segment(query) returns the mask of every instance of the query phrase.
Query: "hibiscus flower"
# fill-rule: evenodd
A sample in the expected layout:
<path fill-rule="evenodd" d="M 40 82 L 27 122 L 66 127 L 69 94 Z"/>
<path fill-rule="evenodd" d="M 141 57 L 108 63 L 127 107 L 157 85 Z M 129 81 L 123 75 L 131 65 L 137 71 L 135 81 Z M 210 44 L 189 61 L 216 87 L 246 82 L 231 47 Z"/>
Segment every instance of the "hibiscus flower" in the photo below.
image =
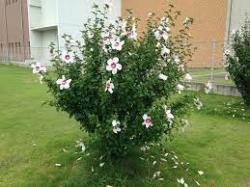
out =
<path fill-rule="evenodd" d="M 71 88 L 70 87 L 71 79 L 69 79 L 67 80 L 63 74 L 62 77 L 62 78 L 57 80 L 56 83 L 56 84 L 60 85 L 60 90 L 67 89 Z"/>
<path fill-rule="evenodd" d="M 179 84 L 177 84 L 176 88 L 178 93 L 181 94 L 181 93 L 185 88 L 183 85 Z"/>
<path fill-rule="evenodd" d="M 161 25 L 154 33 L 157 40 L 161 40 L 163 38 L 166 42 L 168 40 L 169 36 L 168 31 L 170 31 L 169 27 L 163 28 Z"/>
<path fill-rule="evenodd" d="M 106 91 L 110 92 L 111 95 L 113 93 L 114 85 L 111 80 L 110 78 L 107 82 L 106 80 L 105 87 L 105 92 L 108 92 Z"/>
<path fill-rule="evenodd" d="M 116 57 L 113 58 L 108 60 L 107 63 L 106 70 L 108 71 L 112 71 L 112 74 L 116 74 L 118 70 L 121 70 L 122 69 L 122 65 L 120 64 L 119 63 L 119 59 Z"/>
<path fill-rule="evenodd" d="M 205 86 L 205 93 L 207 93 L 207 94 L 211 92 L 213 90 L 213 86 L 211 81 L 208 81 Z"/>
<path fill-rule="evenodd" d="M 161 55 L 164 59 L 165 58 L 170 54 L 170 49 L 165 46 L 164 46 L 161 51 Z"/>
<path fill-rule="evenodd" d="M 111 42 L 112 49 L 115 50 L 121 51 L 122 49 L 123 44 L 124 46 L 124 41 L 120 41 L 120 38 L 115 38 L 117 39 L 113 39 Z"/>
<path fill-rule="evenodd" d="M 184 80 L 188 82 L 190 82 L 192 80 L 192 76 L 188 73 L 184 76 Z"/>
<path fill-rule="evenodd" d="M 146 114 L 143 115 L 143 121 L 144 119 L 143 125 L 147 126 L 145 127 L 147 128 L 152 127 L 150 126 L 154 126 L 153 125 L 151 118 L 151 117 Z"/>
<path fill-rule="evenodd" d="M 33 69 L 33 74 L 45 73 L 47 71 L 46 68 L 39 63 L 35 63 L 37 64 L 32 64 L 31 66 Z"/>
<path fill-rule="evenodd" d="M 121 130 L 120 126 L 120 122 L 116 120 L 113 120 L 112 123 L 113 133 L 118 134 Z"/>
<path fill-rule="evenodd" d="M 200 98 L 194 98 L 194 104 L 199 111 L 203 106 L 203 103 L 198 99 Z"/>
<path fill-rule="evenodd" d="M 137 35 L 136 25 L 134 23 L 131 30 L 128 34 L 128 36 L 130 39 L 137 40 L 137 37 L 138 33 Z"/>
<path fill-rule="evenodd" d="M 167 119 L 170 123 L 171 125 L 173 122 L 174 116 L 171 112 L 171 109 L 168 109 L 166 105 L 165 107 L 164 105 L 165 113 Z"/>
<path fill-rule="evenodd" d="M 64 51 L 62 54 L 61 58 L 63 62 L 64 61 L 66 63 L 73 63 L 74 59 L 74 53 L 72 52 L 68 52 Z"/>
<path fill-rule="evenodd" d="M 159 74 L 159 79 L 166 81 L 168 78 L 169 77 L 163 74 Z"/>

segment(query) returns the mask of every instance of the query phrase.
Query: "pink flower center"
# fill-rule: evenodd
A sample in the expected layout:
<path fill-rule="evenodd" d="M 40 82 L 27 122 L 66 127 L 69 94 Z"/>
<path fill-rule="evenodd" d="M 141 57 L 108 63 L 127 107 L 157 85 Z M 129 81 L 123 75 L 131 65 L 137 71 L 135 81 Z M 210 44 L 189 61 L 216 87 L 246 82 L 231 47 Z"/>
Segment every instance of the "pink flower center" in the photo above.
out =
<path fill-rule="evenodd" d="M 116 64 L 114 61 L 111 65 L 111 68 L 114 69 L 115 69 L 117 65 Z"/>
<path fill-rule="evenodd" d="M 66 56 L 65 54 L 65 59 L 68 60 L 70 59 L 70 55 L 68 53 Z"/>
<path fill-rule="evenodd" d="M 163 35 L 165 33 L 162 31 L 160 31 L 160 35 Z"/>
<path fill-rule="evenodd" d="M 117 47 L 121 44 L 119 42 L 115 42 L 115 46 Z"/>
<path fill-rule="evenodd" d="M 67 80 L 63 80 L 62 83 L 62 85 L 65 85 L 67 82 Z"/>
<path fill-rule="evenodd" d="M 148 117 L 145 121 L 145 123 L 150 124 L 152 123 L 151 119 L 149 118 Z"/>
<path fill-rule="evenodd" d="M 111 83 L 107 82 L 109 83 L 106 83 L 106 87 L 108 90 L 111 86 Z"/>
<path fill-rule="evenodd" d="M 40 66 L 35 66 L 35 68 L 38 72 L 40 70 Z"/>

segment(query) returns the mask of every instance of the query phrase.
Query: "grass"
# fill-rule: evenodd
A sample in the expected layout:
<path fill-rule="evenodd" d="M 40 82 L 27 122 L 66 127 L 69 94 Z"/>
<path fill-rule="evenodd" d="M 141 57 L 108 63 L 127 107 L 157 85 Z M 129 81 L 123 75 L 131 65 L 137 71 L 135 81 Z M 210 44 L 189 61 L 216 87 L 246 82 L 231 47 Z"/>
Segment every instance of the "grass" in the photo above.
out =
<path fill-rule="evenodd" d="M 190 186 L 195 186 L 191 178 L 195 177 L 204 186 L 234 187 L 247 186 L 250 182 L 250 137 L 250 111 L 241 104 L 241 99 L 234 97 L 225 97 L 213 95 L 200 95 L 205 107 L 201 112 L 194 112 L 190 117 L 190 126 L 186 128 L 184 133 L 178 131 L 172 142 L 164 143 L 168 150 L 176 151 L 170 156 L 173 157 L 176 153 L 181 161 L 190 162 L 190 175 L 186 174 L 185 167 L 178 169 L 172 169 L 171 160 L 166 164 L 157 164 L 152 167 L 152 162 L 159 159 L 159 147 L 152 148 L 144 157 L 147 161 L 137 159 L 143 155 L 136 153 L 136 159 L 131 158 L 112 165 L 105 164 L 102 168 L 98 167 L 99 159 L 94 160 L 95 155 L 82 154 L 75 147 L 75 141 L 81 139 L 85 142 L 89 142 L 89 137 L 80 131 L 78 124 L 64 113 L 55 111 L 55 109 L 41 104 L 49 98 L 45 86 L 39 84 L 37 79 L 32 75 L 30 70 L 13 66 L 0 65 L 0 83 L 1 87 L 0 98 L 0 178 L 0 186 L 24 186 L 103 186 L 107 185 L 120 186 L 171 186 L 177 186 L 176 177 L 184 176 Z M 152 180 L 152 175 L 156 170 L 161 170 L 165 181 Z M 201 177 L 197 177 L 197 170 L 202 170 L 206 173 Z M 60 163 L 63 167 L 55 167 L 55 163 Z M 94 173 L 91 172 L 91 167 L 94 167 Z M 82 156 L 82 160 L 76 160 Z"/>
<path fill-rule="evenodd" d="M 195 75 L 206 75 L 211 74 L 211 69 L 207 69 L 209 68 L 205 69 L 192 69 L 188 70 L 190 71 L 190 74 Z M 225 70 L 222 68 L 217 68 L 213 70 L 213 73 L 225 73 Z"/>
<path fill-rule="evenodd" d="M 217 68 L 219 69 L 214 69 L 213 72 L 214 75 L 213 75 L 211 80 L 211 76 L 212 72 L 211 69 L 192 69 L 190 70 L 190 74 L 191 74 L 193 78 L 192 82 L 204 83 L 208 83 L 206 82 L 211 81 L 215 83 L 215 84 L 224 85 L 230 85 L 230 86 L 234 85 L 234 83 L 233 81 L 229 79 L 230 80 L 225 80 L 225 75 L 226 73 L 224 69 L 222 68 Z"/>

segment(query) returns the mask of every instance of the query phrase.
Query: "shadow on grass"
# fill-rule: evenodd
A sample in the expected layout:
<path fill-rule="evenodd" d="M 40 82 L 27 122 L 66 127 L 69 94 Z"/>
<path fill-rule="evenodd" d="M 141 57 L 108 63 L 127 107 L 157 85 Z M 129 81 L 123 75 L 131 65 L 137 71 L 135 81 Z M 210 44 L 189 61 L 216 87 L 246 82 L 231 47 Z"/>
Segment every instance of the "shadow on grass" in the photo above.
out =
<path fill-rule="evenodd" d="M 149 187 L 178 186 L 177 179 L 184 178 L 186 183 L 190 186 L 196 186 L 195 181 L 201 180 L 194 169 L 191 168 L 187 162 L 183 162 L 173 151 L 168 151 L 161 147 L 163 146 L 159 144 L 155 145 L 146 146 L 144 151 L 132 150 L 126 157 L 110 161 L 105 161 L 102 155 L 96 151 L 91 153 L 88 149 L 83 153 L 75 148 L 69 149 L 68 147 L 67 152 L 61 152 L 58 157 L 50 160 L 45 163 L 45 170 L 37 170 L 35 175 L 29 172 L 30 177 L 28 181 L 31 181 L 23 186 L 68 186 L 72 187 L 91 186 L 100 186 L 137 187 Z M 60 160 L 61 167 L 56 167 L 55 162 Z M 96 150 L 93 146 L 92 150 Z"/>

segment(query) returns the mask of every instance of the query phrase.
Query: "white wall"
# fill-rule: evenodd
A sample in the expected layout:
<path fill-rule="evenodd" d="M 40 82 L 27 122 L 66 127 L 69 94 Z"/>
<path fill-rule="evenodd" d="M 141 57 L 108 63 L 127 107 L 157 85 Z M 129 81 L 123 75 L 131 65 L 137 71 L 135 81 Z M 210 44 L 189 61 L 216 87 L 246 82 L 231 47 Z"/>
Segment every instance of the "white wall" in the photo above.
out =
<path fill-rule="evenodd" d="M 37 6 L 29 6 L 28 13 L 29 11 L 29 27 L 32 28 L 38 27 L 41 23 L 41 18 L 42 20 L 41 13 L 41 7 Z"/>
<path fill-rule="evenodd" d="M 71 34 L 74 39 L 81 40 L 81 32 L 83 25 L 91 15 L 92 7 L 94 2 L 98 5 L 103 6 L 105 0 L 29 0 L 29 11 L 30 33 L 31 50 L 31 54 L 36 60 L 41 62 L 47 64 L 49 55 L 48 50 L 48 46 L 51 41 L 57 44 L 59 48 L 63 48 L 64 43 L 61 37 L 64 34 Z M 114 21 L 117 17 L 121 16 L 121 0 L 113 0 L 113 4 L 112 11 L 109 13 L 110 21 Z M 44 27 L 56 26 L 51 28 L 57 27 L 57 30 L 48 30 L 48 28 L 43 30 Z M 36 31 L 32 30 L 32 28 L 36 28 Z"/>
<path fill-rule="evenodd" d="M 238 30 L 244 23 L 247 14 L 250 19 L 250 0 L 231 0 L 232 2 L 231 14 L 230 29 L 230 33 L 233 30 Z"/>
<path fill-rule="evenodd" d="M 41 4 L 42 6 L 41 10 L 42 18 L 42 26 L 43 26 L 47 27 L 45 26 L 57 25 L 58 21 L 57 6 L 57 2 L 58 0 L 41 0 Z M 60 1 L 62 0 L 59 0 Z"/>
<path fill-rule="evenodd" d="M 61 37 L 64 33 L 72 35 L 73 38 L 79 40 L 81 39 L 81 32 L 80 32 L 83 27 L 83 24 L 87 22 L 87 19 L 91 17 L 93 15 L 91 14 L 93 3 L 100 4 L 98 5 L 102 6 L 104 2 L 104 0 L 75 0 L 70 2 L 75 2 L 73 3 L 68 3 L 71 1 L 67 0 L 59 0 L 60 2 L 58 5 L 58 17 L 59 25 L 58 29 L 59 39 L 59 46 L 63 48 L 63 41 Z M 121 0 L 113 0 L 113 6 L 112 10 L 109 14 L 110 20 L 113 21 L 118 17 L 121 16 Z"/>

